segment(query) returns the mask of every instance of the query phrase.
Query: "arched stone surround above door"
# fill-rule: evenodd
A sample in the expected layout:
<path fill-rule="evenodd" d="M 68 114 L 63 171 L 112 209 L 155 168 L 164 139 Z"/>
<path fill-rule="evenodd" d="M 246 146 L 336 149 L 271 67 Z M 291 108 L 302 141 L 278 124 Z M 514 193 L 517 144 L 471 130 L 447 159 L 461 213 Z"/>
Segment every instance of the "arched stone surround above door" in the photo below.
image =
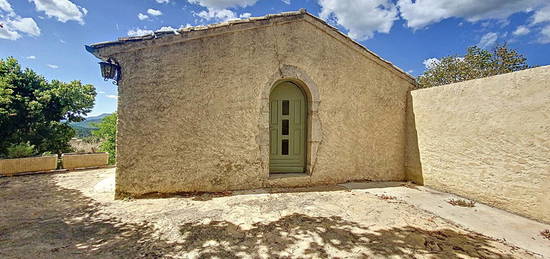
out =
<path fill-rule="evenodd" d="M 269 119 L 270 113 L 269 100 L 272 89 L 280 82 L 287 81 L 294 83 L 301 88 L 306 96 L 308 102 L 307 107 L 307 134 L 306 147 L 307 151 L 306 158 L 306 174 L 310 176 L 314 173 L 318 151 L 322 141 L 322 128 L 318 113 L 318 109 L 320 104 L 320 98 L 317 84 L 301 69 L 295 66 L 289 65 L 282 65 L 278 71 L 273 74 L 263 87 L 260 98 L 261 105 L 259 122 L 259 135 L 257 139 L 260 149 L 263 170 L 263 174 L 267 179 L 269 176 L 269 155 L 270 145 L 269 140 L 270 136 L 269 127 Z"/>

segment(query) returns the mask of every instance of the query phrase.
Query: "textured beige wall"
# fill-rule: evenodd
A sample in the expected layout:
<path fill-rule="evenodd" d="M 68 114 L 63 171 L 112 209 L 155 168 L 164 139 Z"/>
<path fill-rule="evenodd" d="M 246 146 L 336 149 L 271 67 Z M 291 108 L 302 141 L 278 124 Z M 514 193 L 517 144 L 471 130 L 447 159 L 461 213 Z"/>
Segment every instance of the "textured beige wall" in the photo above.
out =
<path fill-rule="evenodd" d="M 441 190 L 453 193 L 543 221 L 550 222 L 550 66 L 546 66 L 508 74 L 432 88 L 412 91 L 409 105 L 411 109 L 408 115 L 408 142 L 407 173 L 410 179 Z"/>
<path fill-rule="evenodd" d="M 0 174 L 8 176 L 14 175 L 18 173 L 30 172 L 43 171 L 48 171 L 53 170 L 57 168 L 57 155 L 52 156 L 34 157 L 25 158 L 9 159 L 0 159 Z"/>
<path fill-rule="evenodd" d="M 176 43 L 163 39 L 135 43 L 101 49 L 99 55 L 106 57 L 113 54 L 124 69 L 119 89 L 116 192 L 118 197 L 155 192 L 211 191 L 243 189 L 270 186 L 289 186 L 344 182 L 352 180 L 405 180 L 404 166 L 406 93 L 412 85 L 409 79 L 329 28 L 306 15 L 231 26 L 182 34 L 182 40 Z M 318 96 L 313 133 L 316 147 L 310 161 L 310 176 L 294 180 L 270 179 L 268 174 L 269 156 L 264 147 L 268 130 L 265 92 L 278 80 L 292 74 L 315 85 Z"/>
<path fill-rule="evenodd" d="M 106 151 L 101 153 L 81 154 L 76 153 L 74 154 L 69 153 L 65 154 L 62 154 L 62 160 L 63 168 L 68 169 L 84 168 L 91 167 L 95 167 L 106 166 L 108 163 L 109 154 Z"/>

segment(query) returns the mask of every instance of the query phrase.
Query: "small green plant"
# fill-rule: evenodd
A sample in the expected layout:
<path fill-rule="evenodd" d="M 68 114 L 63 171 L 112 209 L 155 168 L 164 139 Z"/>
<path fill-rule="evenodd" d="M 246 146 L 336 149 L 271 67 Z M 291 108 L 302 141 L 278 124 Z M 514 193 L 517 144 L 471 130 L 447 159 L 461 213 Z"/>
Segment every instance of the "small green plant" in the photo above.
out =
<path fill-rule="evenodd" d="M 17 158 L 30 157 L 34 155 L 35 155 L 36 151 L 35 150 L 35 146 L 30 144 L 31 143 L 27 142 L 25 143 L 13 144 L 7 148 L 7 157 L 10 158 Z"/>
<path fill-rule="evenodd" d="M 550 230 L 548 229 L 545 230 L 540 233 L 544 238 L 545 238 L 549 240 L 550 240 Z"/>
<path fill-rule="evenodd" d="M 454 206 L 469 207 L 475 207 L 475 203 L 474 201 L 459 199 L 451 199 L 447 202 L 450 204 Z"/>

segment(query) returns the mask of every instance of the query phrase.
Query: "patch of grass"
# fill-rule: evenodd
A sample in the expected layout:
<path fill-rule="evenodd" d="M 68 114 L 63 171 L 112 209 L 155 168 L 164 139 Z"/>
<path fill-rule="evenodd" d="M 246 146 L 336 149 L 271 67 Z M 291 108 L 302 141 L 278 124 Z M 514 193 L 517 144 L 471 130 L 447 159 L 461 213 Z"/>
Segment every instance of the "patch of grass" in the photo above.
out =
<path fill-rule="evenodd" d="M 473 201 L 461 199 L 451 199 L 447 201 L 449 202 L 448 203 L 454 206 L 469 207 L 475 207 L 475 202 Z"/>
<path fill-rule="evenodd" d="M 396 198 L 395 196 L 391 196 L 383 194 L 379 195 L 375 195 L 378 197 L 384 200 L 395 200 Z"/>
<path fill-rule="evenodd" d="M 549 240 L 550 240 L 550 230 L 548 229 L 545 230 L 540 232 L 541 235 L 545 238 Z"/>

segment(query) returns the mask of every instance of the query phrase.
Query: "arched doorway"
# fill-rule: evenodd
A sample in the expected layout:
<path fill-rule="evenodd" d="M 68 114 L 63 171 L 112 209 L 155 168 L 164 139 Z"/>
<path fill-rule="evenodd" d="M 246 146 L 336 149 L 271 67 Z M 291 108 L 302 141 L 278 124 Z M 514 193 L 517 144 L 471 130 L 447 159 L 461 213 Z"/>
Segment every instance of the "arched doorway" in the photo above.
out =
<path fill-rule="evenodd" d="M 307 100 L 301 88 L 292 82 L 286 81 L 277 84 L 271 92 L 269 100 L 270 106 L 270 163 L 269 165 L 270 173 L 303 173 L 306 169 L 306 158 L 307 114 Z"/>

